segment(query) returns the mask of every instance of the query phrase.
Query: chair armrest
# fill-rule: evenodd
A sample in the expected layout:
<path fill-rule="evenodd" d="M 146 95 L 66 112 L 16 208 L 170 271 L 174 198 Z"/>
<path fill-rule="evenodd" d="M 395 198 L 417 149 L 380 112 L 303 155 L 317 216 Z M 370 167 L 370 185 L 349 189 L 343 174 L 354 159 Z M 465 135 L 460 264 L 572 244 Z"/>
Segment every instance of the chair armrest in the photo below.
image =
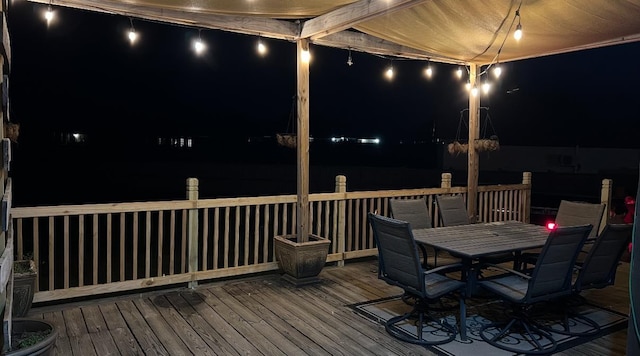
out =
<path fill-rule="evenodd" d="M 528 280 L 532 277 L 528 275 L 517 271 L 512 269 L 507 268 L 499 265 L 493 264 L 484 264 L 480 267 L 482 268 L 489 267 L 493 268 L 509 273 L 514 274 L 520 277 Z"/>
<path fill-rule="evenodd" d="M 460 263 L 453 263 L 455 264 L 451 264 L 445 265 L 430 269 L 424 272 L 425 275 L 442 272 L 444 271 L 456 269 L 462 269 L 463 265 Z"/>

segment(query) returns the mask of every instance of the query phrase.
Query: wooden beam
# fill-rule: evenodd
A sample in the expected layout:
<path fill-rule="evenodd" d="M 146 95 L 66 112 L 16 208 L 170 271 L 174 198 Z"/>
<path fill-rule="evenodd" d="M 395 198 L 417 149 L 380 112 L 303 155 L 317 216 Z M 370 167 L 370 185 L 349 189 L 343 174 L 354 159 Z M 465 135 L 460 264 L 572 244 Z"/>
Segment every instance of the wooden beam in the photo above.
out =
<path fill-rule="evenodd" d="M 478 188 L 479 166 L 479 157 L 478 152 L 475 147 L 475 142 L 479 137 L 479 128 L 480 92 L 475 95 L 469 94 L 469 122 L 468 145 L 468 181 L 467 186 L 468 190 L 467 201 L 467 207 L 470 220 L 476 222 L 478 215 L 477 199 Z M 474 88 L 477 83 L 477 75 L 479 66 L 473 64 L 469 66 L 470 70 L 469 76 L 471 87 Z"/>
<path fill-rule="evenodd" d="M 309 41 L 306 39 L 301 39 L 297 41 L 297 149 L 297 204 L 296 217 L 298 242 L 304 242 L 308 241 L 309 229 L 309 61 L 303 60 L 303 53 L 309 51 Z"/>
<path fill-rule="evenodd" d="M 353 31 L 342 31 L 314 40 L 314 44 L 330 47 L 348 49 L 373 54 L 420 60 L 429 60 L 433 62 L 437 62 L 451 64 L 466 65 L 467 63 L 454 59 L 443 57 L 437 54 L 418 50 L 381 39 L 364 33 Z"/>
<path fill-rule="evenodd" d="M 313 40 L 353 27 L 355 24 L 380 16 L 417 5 L 428 0 L 360 0 L 360 1 L 344 6 L 332 11 L 309 20 L 304 23 L 300 36 L 302 38 L 309 38 Z"/>
<path fill-rule="evenodd" d="M 254 17 L 203 13 L 148 6 L 133 5 L 117 1 L 77 0 L 28 0 L 32 2 L 79 9 L 103 13 L 119 15 L 150 20 L 203 28 L 218 29 L 230 32 L 239 33 L 292 41 L 298 38 L 299 26 L 294 22 L 261 17 Z"/>

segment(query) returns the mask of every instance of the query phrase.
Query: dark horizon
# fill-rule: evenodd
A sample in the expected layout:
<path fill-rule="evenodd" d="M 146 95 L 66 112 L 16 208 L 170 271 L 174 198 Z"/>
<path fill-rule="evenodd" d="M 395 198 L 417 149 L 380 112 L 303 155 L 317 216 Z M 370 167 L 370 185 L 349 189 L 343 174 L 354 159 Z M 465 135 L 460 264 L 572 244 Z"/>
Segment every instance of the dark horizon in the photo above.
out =
<path fill-rule="evenodd" d="M 146 136 L 205 135 L 213 137 L 236 136 L 244 137 L 268 135 L 287 131 L 292 98 L 295 94 L 295 44 L 262 38 L 269 48 L 268 56 L 260 57 L 255 52 L 256 37 L 203 29 L 200 36 L 209 44 L 206 54 L 198 58 L 189 48 L 189 40 L 198 34 L 197 29 L 134 19 L 136 30 L 142 35 L 134 47 L 124 37 L 131 23 L 125 17 L 57 7 L 57 21 L 48 27 L 40 14 L 43 5 L 23 2 L 10 4 L 9 23 L 12 43 L 13 63 L 10 82 L 11 120 L 21 124 L 21 136 L 59 132 L 79 132 L 95 136 L 116 137 L 124 132 Z M 640 95 L 640 88 L 634 83 L 640 72 L 636 66 L 623 67 L 618 64 L 640 56 L 640 42 L 503 64 L 503 75 L 493 86 L 491 95 L 481 98 L 481 106 L 489 107 L 495 133 L 503 144 L 640 148 L 633 100 Z M 469 103 L 462 82 L 452 76 L 456 66 L 433 63 L 436 75 L 429 81 L 422 74 L 425 62 L 384 58 L 352 51 L 353 66 L 346 65 L 348 51 L 312 45 L 310 104 L 310 129 L 313 136 L 370 136 L 393 140 L 431 139 L 434 123 L 439 138 L 450 140 L 456 138 L 461 112 Z M 384 79 L 382 73 L 392 61 L 397 77 L 391 82 Z"/>

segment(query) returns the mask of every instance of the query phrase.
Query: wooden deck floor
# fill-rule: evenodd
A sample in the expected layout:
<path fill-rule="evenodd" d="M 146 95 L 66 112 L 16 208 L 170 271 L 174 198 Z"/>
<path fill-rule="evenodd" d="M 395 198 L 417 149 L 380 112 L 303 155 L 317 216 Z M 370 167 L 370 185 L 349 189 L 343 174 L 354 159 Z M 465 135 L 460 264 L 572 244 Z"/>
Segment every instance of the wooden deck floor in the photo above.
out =
<path fill-rule="evenodd" d="M 346 305 L 373 299 L 400 294 L 401 290 L 377 279 L 375 260 L 347 264 L 343 268 L 328 266 L 322 271 L 322 284 L 296 289 L 283 282 L 277 274 L 273 274 L 202 284 L 196 290 L 176 289 L 59 305 L 33 308 L 28 317 L 46 319 L 54 324 L 59 332 L 56 347 L 57 355 L 255 355 L 433 355 L 424 348 L 399 341 L 387 335 L 382 325 L 371 322 L 356 314 Z M 616 286 L 583 294 L 591 301 L 627 314 L 629 306 L 627 290 L 629 265 L 625 263 L 620 266 Z M 566 351 L 560 355 L 625 355 L 626 329 Z"/>

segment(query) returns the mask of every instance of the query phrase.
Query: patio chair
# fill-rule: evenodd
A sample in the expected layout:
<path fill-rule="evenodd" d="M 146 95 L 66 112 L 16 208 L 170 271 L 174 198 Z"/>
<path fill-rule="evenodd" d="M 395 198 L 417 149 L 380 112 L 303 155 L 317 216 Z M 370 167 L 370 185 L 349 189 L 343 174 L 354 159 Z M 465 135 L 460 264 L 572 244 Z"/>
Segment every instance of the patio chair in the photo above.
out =
<path fill-rule="evenodd" d="M 592 203 L 561 200 L 555 219 L 555 227 L 564 227 L 591 224 L 593 228 L 588 238 L 593 238 L 597 236 L 601 222 L 605 209 L 605 205 Z M 534 264 L 541 249 L 535 249 L 526 251 L 520 257 L 521 269 L 525 269 L 528 264 Z M 584 248 L 584 252 L 588 252 L 591 244 L 587 242 Z"/>
<path fill-rule="evenodd" d="M 390 198 L 389 201 L 391 217 L 395 219 L 405 221 L 410 223 L 412 229 L 432 228 L 431 220 L 431 216 L 429 213 L 426 198 L 416 199 L 406 199 Z M 419 244 L 418 246 L 421 250 L 423 254 L 423 265 L 426 269 L 428 255 L 426 249 L 423 245 Z M 437 266 L 438 251 L 434 250 L 434 261 L 433 265 Z"/>
<path fill-rule="evenodd" d="M 440 219 L 444 227 L 453 226 L 466 225 L 472 223 L 469 217 L 465 203 L 462 195 L 437 195 L 436 198 Z M 498 253 L 481 258 L 480 262 L 483 263 L 495 263 L 494 264 L 514 261 L 515 257 L 514 253 L 508 252 L 503 253 Z M 514 262 L 514 266 L 518 266 L 518 263 Z M 461 257 L 454 254 L 451 254 L 455 257 Z"/>
<path fill-rule="evenodd" d="M 573 283 L 573 294 L 560 305 L 561 310 L 559 314 L 563 316 L 559 322 L 552 322 L 546 323 L 546 330 L 561 334 L 575 336 L 586 336 L 598 334 L 600 330 L 599 324 L 587 317 L 579 314 L 576 308 L 585 303 L 585 298 L 579 294 L 584 290 L 591 289 L 601 289 L 614 284 L 616 274 L 620 259 L 628 244 L 631 239 L 633 224 L 608 224 L 596 240 L 583 262 L 575 264 L 578 273 Z"/>
<path fill-rule="evenodd" d="M 497 295 L 512 306 L 512 312 L 508 320 L 484 325 L 480 331 L 480 336 L 488 343 L 501 349 L 520 354 L 524 350 L 515 346 L 514 340 L 525 342 L 531 346 L 534 350 L 527 350 L 526 354 L 541 354 L 552 353 L 557 347 L 557 342 L 553 337 L 551 333 L 542 329 L 530 313 L 531 307 L 536 303 L 548 301 L 555 301 L 572 293 L 572 279 L 573 269 L 578 255 L 592 228 L 591 224 L 582 226 L 562 227 L 551 231 L 545 245 L 542 249 L 538 261 L 530 275 L 495 265 L 492 267 L 508 272 L 504 274 L 483 279 L 478 282 L 481 287 Z"/>
<path fill-rule="evenodd" d="M 460 264 L 448 265 L 428 270 L 423 268 L 420 260 L 416 243 L 412 233 L 410 223 L 369 213 L 368 218 L 378 250 L 378 278 L 383 280 L 388 284 L 400 287 L 408 294 L 412 295 L 416 300 L 410 312 L 390 318 L 385 324 L 385 328 L 388 333 L 397 339 L 416 344 L 425 345 L 434 345 L 443 344 L 454 340 L 457 334 L 456 327 L 429 314 L 429 304 L 444 296 L 459 292 L 460 318 L 460 332 L 462 339 L 466 341 L 466 310 L 464 300 L 465 283 L 448 277 L 444 273 L 453 269 L 461 268 Z M 408 328 L 416 328 L 415 335 L 408 335 Z"/>

